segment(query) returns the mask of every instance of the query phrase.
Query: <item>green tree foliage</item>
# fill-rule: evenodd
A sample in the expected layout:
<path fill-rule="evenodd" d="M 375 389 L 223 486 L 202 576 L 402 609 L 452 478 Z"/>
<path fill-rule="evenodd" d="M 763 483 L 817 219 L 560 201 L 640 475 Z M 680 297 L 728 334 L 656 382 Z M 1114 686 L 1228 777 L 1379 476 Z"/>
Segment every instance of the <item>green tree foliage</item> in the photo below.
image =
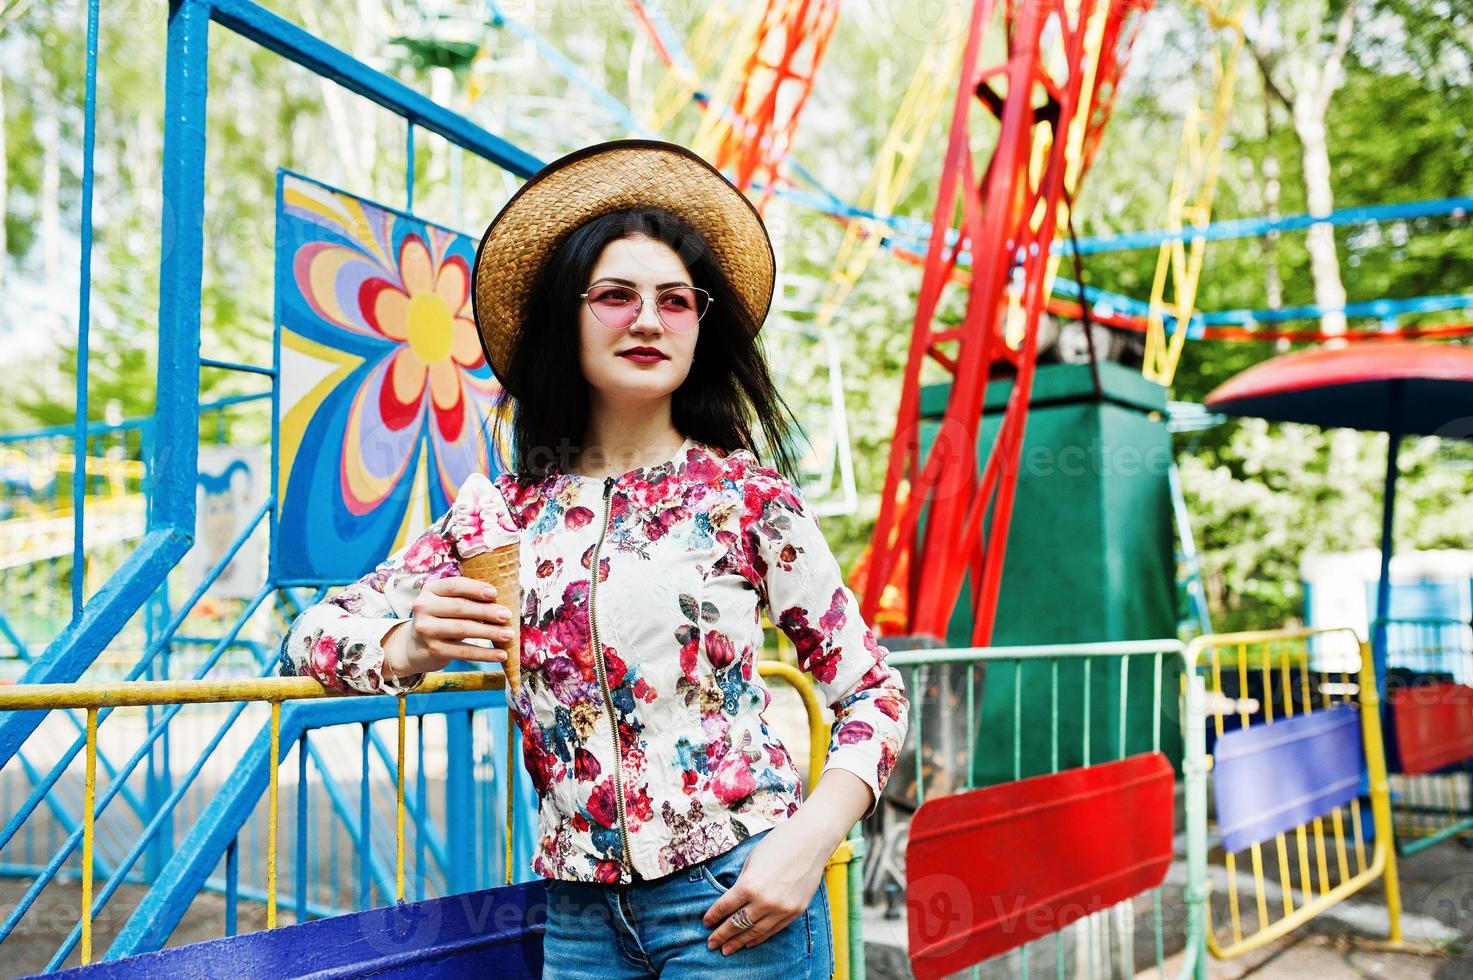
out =
<path fill-rule="evenodd" d="M 405 200 L 403 121 L 216 26 L 211 33 L 203 345 L 207 357 L 257 364 L 270 363 L 275 172 L 282 165 L 392 205 Z M 79 254 L 84 4 L 0 4 L 0 113 L 5 179 L 0 338 L 15 353 L 11 397 L 0 401 L 0 429 L 68 422 L 74 410 L 76 282 Z M 1341 444 L 1355 465 L 1330 465 L 1332 438 L 1303 427 L 1234 421 L 1180 440 L 1179 456 L 1214 607 L 1222 625 L 1270 626 L 1300 615 L 1297 564 L 1307 551 L 1375 546 L 1385 437 L 1353 436 Z M 146 414 L 152 407 L 160 255 L 171 245 L 171 211 L 160 193 L 166 4 L 102 4 L 90 387 L 90 413 Z M 1473 44 L 1466 4 L 1437 0 L 1367 0 L 1326 120 L 1336 205 L 1349 207 L 1471 193 Z M 543 158 L 628 133 L 509 27 L 486 27 L 480 5 L 283 0 L 270 8 Z M 1082 237 L 1162 227 L 1187 95 L 1200 84 L 1210 32 L 1196 8 L 1182 0 L 1152 8 L 1075 216 Z M 795 138 L 792 155 L 840 197 L 857 201 L 921 54 L 943 37 L 904 5 L 846 1 Z M 878 509 L 921 269 L 882 252 L 834 320 L 860 496 L 856 513 L 824 521 L 846 566 L 866 544 Z M 1468 291 L 1473 272 L 1473 227 L 1462 215 L 1338 229 L 1336 239 L 1349 301 Z M 1296 135 L 1245 56 L 1224 146 L 1215 218 L 1258 216 L 1268 207 L 1266 166 L 1278 165 L 1278 208 L 1287 215 L 1306 207 Z M 630 105 L 645 105 L 664 69 L 623 4 L 521 5 L 513 9 L 579 65 L 589 80 Z M 1409 547 L 1467 546 L 1473 473 L 1461 451 L 1429 441 L 1407 445 L 1400 538 Z M 1284 234 L 1271 251 L 1256 238 L 1211 245 L 1197 302 L 1203 310 L 1266 306 L 1268 270 L 1277 268 L 1287 306 L 1314 301 L 1303 234 Z M 416 140 L 415 205 L 424 216 L 476 234 L 515 187 L 517 180 L 420 132 Z M 843 230 L 829 218 L 778 201 L 766 215 L 793 280 L 828 276 Z M 820 439 L 830 397 L 821 348 L 774 329 L 768 336 L 791 402 Z M 1190 343 L 1171 397 L 1193 401 L 1284 344 Z M 1150 250 L 1092 255 L 1084 265 L 1089 283 L 1140 298 L 1148 297 L 1157 256 Z M 897 212 L 930 221 L 952 95 L 949 91 Z M 204 370 L 206 396 L 261 390 L 261 377 Z M 688 36 L 704 6 L 664 4 L 678 32 Z M 676 116 L 665 136 L 687 142 L 701 120 L 691 106 Z M 235 438 L 262 442 L 270 420 L 260 407 Z M 951 288 L 942 315 L 957 320 L 966 296 Z M 986 120 L 974 124 L 979 155 L 990 138 Z M 1447 321 L 1457 314 L 1428 314 L 1410 322 Z"/>
<path fill-rule="evenodd" d="M 1378 546 L 1386 437 L 1242 420 L 1181 439 L 1178 454 L 1217 628 L 1260 628 L 1297 619 L 1304 613 L 1297 567 L 1305 554 Z M 1469 71 L 1468 15 L 1447 10 L 1450 20 L 1428 15 L 1436 5 L 1394 1 L 1371 8 L 1348 53 L 1345 83 L 1330 102 L 1327 123 L 1336 207 L 1344 208 L 1468 195 L 1473 187 L 1467 166 L 1473 75 Z M 1468 292 L 1473 276 L 1473 229 L 1466 214 L 1341 227 L 1335 232 L 1349 302 Z M 1431 439 L 1406 442 L 1397 519 L 1398 548 L 1467 548 L 1473 519 L 1473 453 L 1467 443 Z M 1262 214 L 1263 161 L 1270 153 L 1282 167 L 1281 213 L 1302 212 L 1305 202 L 1292 131 L 1279 116 L 1267 113 L 1261 84 L 1249 72 L 1239 83 L 1216 218 Z M 1277 261 L 1287 306 L 1314 302 L 1303 235 L 1284 235 L 1272 260 L 1257 239 L 1212 244 L 1198 301 L 1202 309 L 1266 307 L 1266 262 Z M 1197 402 L 1232 375 L 1295 344 L 1189 343 L 1172 396 Z M 1101 284 L 1123 283 L 1122 292 L 1143 294 L 1128 258 L 1097 263 Z M 1405 325 L 1467 319 L 1445 312 L 1402 317 Z M 1137 101 L 1148 96 L 1137 87 L 1125 117 L 1135 120 Z M 1104 158 L 1090 180 L 1118 170 Z M 1298 321 L 1285 326 L 1313 330 L 1315 321 Z M 1138 226 L 1156 226 L 1160 221 L 1143 214 Z"/>

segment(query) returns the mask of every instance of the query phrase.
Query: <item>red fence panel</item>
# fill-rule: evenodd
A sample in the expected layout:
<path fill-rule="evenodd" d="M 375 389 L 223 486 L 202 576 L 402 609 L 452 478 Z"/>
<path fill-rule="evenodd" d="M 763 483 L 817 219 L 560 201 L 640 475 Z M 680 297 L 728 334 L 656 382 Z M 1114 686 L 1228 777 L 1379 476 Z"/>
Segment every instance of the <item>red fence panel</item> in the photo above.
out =
<path fill-rule="evenodd" d="M 917 980 L 944 976 L 1058 930 L 1074 921 L 1161 884 L 1171 861 L 1174 820 L 1173 771 L 1165 754 L 1154 752 L 926 801 L 911 823 L 906 859 L 910 958 Z"/>

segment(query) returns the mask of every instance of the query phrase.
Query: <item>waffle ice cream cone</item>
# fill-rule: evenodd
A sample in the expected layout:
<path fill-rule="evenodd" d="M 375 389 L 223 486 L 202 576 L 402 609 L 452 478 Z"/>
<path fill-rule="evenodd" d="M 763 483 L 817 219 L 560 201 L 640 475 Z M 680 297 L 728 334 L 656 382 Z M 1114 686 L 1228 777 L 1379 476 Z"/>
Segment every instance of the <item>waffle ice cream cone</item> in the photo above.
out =
<path fill-rule="evenodd" d="M 509 690 L 515 695 L 520 695 L 520 617 L 522 606 L 520 583 L 520 531 L 501 492 L 483 474 L 473 473 L 465 480 L 452 507 L 450 530 L 459 559 L 462 576 L 490 584 L 496 589 L 495 601 L 512 610 L 512 641 L 505 645 L 507 659 L 503 666 Z"/>
<path fill-rule="evenodd" d="M 520 626 L 518 612 L 521 608 L 519 564 L 519 542 L 513 542 L 462 560 L 460 564 L 462 575 L 491 585 L 496 589 L 496 602 L 513 610 L 513 621 L 510 625 L 514 633 L 511 642 L 505 645 L 507 659 L 503 665 L 509 687 L 513 694 L 520 694 Z"/>

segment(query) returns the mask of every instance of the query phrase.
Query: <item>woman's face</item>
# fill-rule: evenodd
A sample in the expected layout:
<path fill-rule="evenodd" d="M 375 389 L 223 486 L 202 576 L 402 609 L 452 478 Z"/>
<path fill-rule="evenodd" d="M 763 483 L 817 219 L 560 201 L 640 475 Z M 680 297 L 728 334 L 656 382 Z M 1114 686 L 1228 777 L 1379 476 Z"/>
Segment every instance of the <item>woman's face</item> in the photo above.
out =
<path fill-rule="evenodd" d="M 657 314 L 655 296 L 671 284 L 694 285 L 684 264 L 675 251 L 661 241 L 643 237 L 616 238 L 606 246 L 594 266 L 587 288 L 602 284 L 616 284 L 643 297 L 638 317 L 625 328 L 609 328 L 597 318 L 587 302 L 580 303 L 580 364 L 584 377 L 602 398 L 613 401 L 652 400 L 670 396 L 683 382 L 690 369 L 701 324 L 697 323 L 682 332 L 668 328 Z M 639 358 L 629 356 L 643 348 L 661 356 Z"/>

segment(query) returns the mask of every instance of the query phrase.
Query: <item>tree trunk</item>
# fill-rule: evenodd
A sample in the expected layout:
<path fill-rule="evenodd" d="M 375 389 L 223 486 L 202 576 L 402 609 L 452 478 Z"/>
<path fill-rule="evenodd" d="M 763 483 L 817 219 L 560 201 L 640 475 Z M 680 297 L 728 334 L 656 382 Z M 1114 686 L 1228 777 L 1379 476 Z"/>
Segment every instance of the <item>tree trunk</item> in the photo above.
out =
<path fill-rule="evenodd" d="M 1319 92 L 1312 92 L 1295 98 L 1293 109 L 1293 123 L 1302 147 L 1302 168 L 1309 213 L 1316 216 L 1329 215 L 1334 206 L 1325 124 L 1325 101 Z M 1321 329 L 1327 335 L 1344 335 L 1348 322 L 1343 311 L 1346 295 L 1340 271 L 1333 227 L 1327 223 L 1317 223 L 1308 228 L 1306 245 L 1309 252 L 1316 304 L 1322 308 Z M 1344 340 L 1328 341 L 1327 346 L 1343 345 Z"/>
<path fill-rule="evenodd" d="M 1265 216 L 1270 222 L 1280 217 L 1281 182 L 1281 171 L 1277 154 L 1271 147 L 1274 129 L 1273 104 L 1269 90 L 1270 82 L 1260 64 L 1264 88 L 1263 109 L 1264 136 L 1267 149 L 1261 166 L 1263 210 Z M 1261 249 L 1264 268 L 1266 306 L 1270 309 L 1280 309 L 1283 304 L 1283 286 L 1278 249 L 1281 233 L 1271 229 L 1261 238 Z M 1281 353 L 1288 349 L 1287 342 L 1280 340 L 1275 349 Z"/>
<path fill-rule="evenodd" d="M 1259 66 L 1266 92 L 1286 107 L 1301 148 L 1301 166 L 1309 214 L 1326 217 L 1334 206 L 1325 121 L 1330 99 L 1343 81 L 1342 63 L 1352 38 L 1358 0 L 1346 0 L 1337 18 L 1333 40 L 1321 54 L 1319 48 L 1325 22 L 1316 16 L 1302 37 L 1282 36 L 1270 43 L 1263 35 L 1250 39 L 1250 48 Z M 1345 297 L 1332 225 L 1326 223 L 1311 225 L 1306 240 L 1316 303 L 1321 309 L 1321 332 L 1332 337 L 1327 346 L 1343 346 L 1348 321 L 1344 313 Z M 1322 13 L 1330 13 L 1326 2 Z"/>

